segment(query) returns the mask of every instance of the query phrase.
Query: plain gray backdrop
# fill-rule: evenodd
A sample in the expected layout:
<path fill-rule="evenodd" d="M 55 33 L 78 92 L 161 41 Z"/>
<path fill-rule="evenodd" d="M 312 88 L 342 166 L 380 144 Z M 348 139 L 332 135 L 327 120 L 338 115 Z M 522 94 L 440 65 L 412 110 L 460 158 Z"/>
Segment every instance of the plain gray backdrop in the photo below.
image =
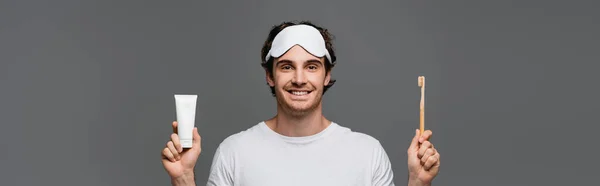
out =
<path fill-rule="evenodd" d="M 160 153 L 171 133 L 171 122 L 176 118 L 173 93 L 199 94 L 196 123 L 203 138 L 203 150 L 196 167 L 198 185 L 205 185 L 214 150 L 223 139 L 273 116 L 276 110 L 275 99 L 270 95 L 260 63 L 260 49 L 271 27 L 287 20 L 310 20 L 333 33 L 338 62 L 331 75 L 339 81 L 324 96 L 324 113 L 328 118 L 354 130 L 368 134 L 381 141 L 391 160 L 397 185 L 405 185 L 407 180 L 406 150 L 419 122 L 419 90 L 416 77 L 426 75 L 426 128 L 433 131 L 432 141 L 441 154 L 441 171 L 434 181 L 435 185 L 580 185 L 595 183 L 599 166 L 597 144 L 599 79 L 596 73 L 600 60 L 598 3 L 591 1 L 442 1 L 427 0 L 401 1 L 144 1 L 73 0 L 69 1 L 15 1 L 0 1 L 0 185 L 169 185 L 169 179 L 161 164 Z"/>

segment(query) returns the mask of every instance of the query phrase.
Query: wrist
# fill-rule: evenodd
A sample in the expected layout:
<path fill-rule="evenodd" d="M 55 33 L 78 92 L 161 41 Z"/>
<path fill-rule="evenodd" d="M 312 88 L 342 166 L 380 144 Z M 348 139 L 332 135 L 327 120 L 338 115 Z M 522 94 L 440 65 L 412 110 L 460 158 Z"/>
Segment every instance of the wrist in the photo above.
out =
<path fill-rule="evenodd" d="M 408 185 L 409 186 L 431 186 L 431 184 L 429 183 L 423 183 L 419 181 L 417 181 L 409 180 Z"/>
<path fill-rule="evenodd" d="M 193 172 L 188 172 L 190 173 L 185 173 L 181 176 L 173 178 L 171 178 L 171 184 L 174 186 L 195 186 L 195 176 Z"/>
<path fill-rule="evenodd" d="M 408 186 L 431 186 L 431 182 L 424 182 L 420 180 L 417 178 L 409 177 Z"/>

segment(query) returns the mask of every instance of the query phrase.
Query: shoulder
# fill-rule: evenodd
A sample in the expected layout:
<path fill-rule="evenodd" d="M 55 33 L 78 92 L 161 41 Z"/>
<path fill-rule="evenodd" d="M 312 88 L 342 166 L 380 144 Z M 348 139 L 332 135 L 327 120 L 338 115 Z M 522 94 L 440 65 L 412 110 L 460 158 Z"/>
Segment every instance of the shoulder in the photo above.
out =
<path fill-rule="evenodd" d="M 338 126 L 338 135 L 340 136 L 340 140 L 350 142 L 357 147 L 362 148 L 367 148 L 373 150 L 377 150 L 382 148 L 380 141 L 374 137 L 368 134 L 362 132 L 354 131 L 351 129 L 345 126 L 336 123 Z"/>
<path fill-rule="evenodd" d="M 260 136 L 260 123 L 247 129 L 228 136 L 223 140 L 221 141 L 216 150 L 213 158 L 207 185 L 233 185 L 235 178 L 235 170 L 238 165 L 239 161 L 238 160 L 239 154 L 243 154 L 243 148 L 253 148 L 248 146 L 248 142 L 255 141 L 256 136 Z"/>
<path fill-rule="evenodd" d="M 340 126 L 338 131 L 339 139 L 338 144 L 344 144 L 345 148 L 348 149 L 353 153 L 353 157 L 359 158 L 363 158 L 364 162 L 369 164 L 369 166 L 373 167 L 377 167 L 382 165 L 386 165 L 390 163 L 388 159 L 386 151 L 378 139 L 371 135 L 362 132 L 354 131 L 347 127 Z"/>
<path fill-rule="evenodd" d="M 261 129 L 260 129 L 262 122 L 261 122 L 245 130 L 232 134 L 227 137 L 222 141 L 221 142 L 218 147 L 218 150 L 224 152 L 231 152 L 235 149 L 239 149 L 240 147 L 244 147 L 249 143 L 258 139 L 256 138 L 261 136 L 260 135 Z"/>

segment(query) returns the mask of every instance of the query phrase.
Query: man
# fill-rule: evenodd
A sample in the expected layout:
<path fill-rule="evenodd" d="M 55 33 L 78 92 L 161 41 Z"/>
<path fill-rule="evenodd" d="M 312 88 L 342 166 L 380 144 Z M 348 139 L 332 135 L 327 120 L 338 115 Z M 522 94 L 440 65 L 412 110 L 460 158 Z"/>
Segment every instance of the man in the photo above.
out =
<path fill-rule="evenodd" d="M 248 129 L 228 137 L 220 144 L 214 156 L 207 185 L 212 186 L 228 186 L 232 185 L 265 186 L 309 185 L 346 186 L 353 185 L 394 186 L 393 174 L 390 161 L 379 141 L 368 135 L 353 131 L 323 117 L 321 97 L 335 82 L 331 77 L 331 71 L 335 64 L 336 58 L 332 45 L 330 32 L 309 22 L 285 22 L 272 28 L 261 52 L 262 65 L 266 73 L 266 80 L 277 103 L 277 112 L 274 117 L 259 123 Z M 440 162 L 440 155 L 429 141 L 432 132 L 428 130 L 421 135 L 417 130 L 407 151 L 409 175 L 408 185 L 430 185 L 439 170 Z M 172 134 L 171 139 L 162 152 L 162 162 L 174 185 L 194 185 L 194 167 L 201 150 L 201 137 L 195 127 L 192 148 L 182 150 L 177 134 Z M 178 123 L 173 122 L 174 132 Z"/>

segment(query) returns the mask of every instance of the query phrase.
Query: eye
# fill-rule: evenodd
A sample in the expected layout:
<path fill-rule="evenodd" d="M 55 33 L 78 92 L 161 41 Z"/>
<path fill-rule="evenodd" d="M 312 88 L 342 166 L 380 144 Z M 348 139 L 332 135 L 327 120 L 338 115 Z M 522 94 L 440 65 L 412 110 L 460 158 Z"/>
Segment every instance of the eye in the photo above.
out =
<path fill-rule="evenodd" d="M 284 70 L 288 70 L 292 69 L 292 66 L 290 65 L 285 65 L 281 66 L 281 69 Z"/>
<path fill-rule="evenodd" d="M 307 67 L 311 70 L 317 70 L 318 68 L 319 67 L 315 65 L 311 65 Z"/>

